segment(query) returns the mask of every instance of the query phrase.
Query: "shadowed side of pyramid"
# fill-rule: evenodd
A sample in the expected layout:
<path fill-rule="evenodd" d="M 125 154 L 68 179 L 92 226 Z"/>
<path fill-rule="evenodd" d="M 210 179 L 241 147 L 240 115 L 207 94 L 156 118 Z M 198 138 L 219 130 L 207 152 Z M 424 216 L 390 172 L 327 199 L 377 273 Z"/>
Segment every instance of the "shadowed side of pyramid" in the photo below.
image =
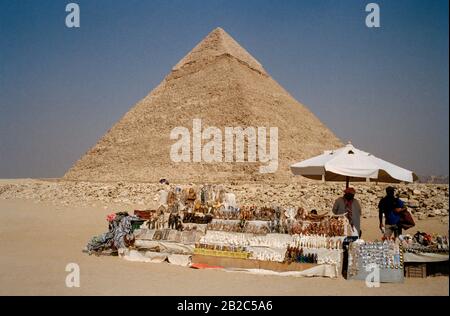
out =
<path fill-rule="evenodd" d="M 212 32 L 172 69 L 171 73 L 146 97 L 129 110 L 66 174 L 65 179 L 96 181 L 156 181 L 162 178 L 168 178 L 175 182 L 216 182 L 236 180 L 248 181 L 260 179 L 282 181 L 292 179 L 288 164 L 320 153 L 324 150 L 341 146 L 341 142 L 305 107 L 299 103 L 267 74 L 262 65 L 220 28 Z M 202 128 L 216 127 L 223 132 L 225 127 L 278 127 L 279 166 L 274 174 L 259 174 L 259 166 L 264 165 L 260 162 L 188 162 L 174 163 L 170 156 L 171 146 L 176 142 L 170 138 L 171 131 L 177 127 L 185 127 L 191 131 L 194 118 L 202 121 Z"/>

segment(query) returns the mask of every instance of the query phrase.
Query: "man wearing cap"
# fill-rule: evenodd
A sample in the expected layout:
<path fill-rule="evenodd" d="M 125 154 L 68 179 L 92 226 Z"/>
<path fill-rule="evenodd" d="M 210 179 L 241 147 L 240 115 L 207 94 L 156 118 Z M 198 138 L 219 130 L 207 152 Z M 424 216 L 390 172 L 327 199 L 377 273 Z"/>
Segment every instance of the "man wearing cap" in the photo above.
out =
<path fill-rule="evenodd" d="M 386 196 L 381 199 L 378 205 L 379 211 L 379 226 L 384 234 L 384 238 L 391 238 L 394 233 L 394 237 L 398 237 L 401 233 L 401 229 L 398 225 L 400 218 L 400 214 L 404 209 L 404 204 L 402 200 L 395 196 L 395 188 L 390 186 L 386 188 Z M 383 214 L 385 218 L 385 225 L 383 225 Z"/>
<path fill-rule="evenodd" d="M 360 226 L 361 208 L 360 204 L 358 200 L 354 198 L 355 194 L 355 189 L 351 187 L 347 187 L 344 192 L 344 196 L 337 198 L 332 209 L 333 213 L 337 215 L 345 214 L 349 220 L 352 226 L 354 226 L 360 238 L 362 231 L 361 233 Z"/>

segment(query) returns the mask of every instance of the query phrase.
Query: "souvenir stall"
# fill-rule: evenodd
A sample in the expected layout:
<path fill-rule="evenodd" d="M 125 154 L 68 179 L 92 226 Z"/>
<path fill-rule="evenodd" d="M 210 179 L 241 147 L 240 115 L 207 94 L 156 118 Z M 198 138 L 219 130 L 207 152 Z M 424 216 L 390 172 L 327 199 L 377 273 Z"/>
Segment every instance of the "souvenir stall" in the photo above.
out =
<path fill-rule="evenodd" d="M 414 236 L 404 235 L 394 241 L 390 240 L 371 242 L 366 242 L 358 240 L 350 244 L 348 254 L 348 258 L 347 279 L 353 279 L 366 280 L 367 276 L 377 268 L 380 274 L 380 282 L 403 282 L 404 277 L 416 277 L 423 278 L 431 275 L 440 274 L 448 275 L 449 246 L 448 237 L 417 232 Z"/>
<path fill-rule="evenodd" d="M 350 182 L 368 182 L 372 181 L 390 183 L 406 182 L 411 183 L 419 178 L 411 171 L 400 167 L 376 157 L 374 155 L 356 148 L 349 142 L 345 147 L 325 151 L 320 155 L 296 163 L 290 166 L 293 175 L 300 175 L 307 178 L 325 181 L 341 181 L 346 183 L 348 189 Z M 375 265 L 379 268 L 381 282 L 401 282 L 403 278 L 403 251 L 398 244 L 391 242 L 366 242 L 358 240 L 345 245 L 347 263 L 345 268 L 348 279 L 365 280 Z"/>
<path fill-rule="evenodd" d="M 159 191 L 160 206 L 153 210 L 136 210 L 133 215 L 123 214 L 128 224 L 127 243 L 104 243 L 102 247 L 92 247 L 96 240 L 100 245 L 104 240 L 103 235 L 94 237 L 86 248 L 89 253 L 103 254 L 106 248 L 116 249 L 116 254 L 127 260 L 149 262 L 167 261 L 183 265 L 201 265 L 218 266 L 230 269 L 259 269 L 279 271 L 305 271 L 303 275 L 337 277 L 342 269 L 343 241 L 352 230 L 346 217 L 310 214 L 302 208 L 260 207 L 253 205 L 237 206 L 235 195 L 227 192 L 220 186 L 176 187 L 166 191 Z M 116 225 L 112 213 L 109 219 L 110 225 Z M 116 232 L 110 230 L 106 235 L 114 236 Z M 122 233 L 116 239 L 124 238 Z"/>
<path fill-rule="evenodd" d="M 350 243 L 352 231 L 346 216 L 319 215 L 310 213 L 300 207 L 286 207 L 246 205 L 239 207 L 234 194 L 226 192 L 222 186 L 209 186 L 174 188 L 159 191 L 159 207 L 151 210 L 135 210 L 133 215 L 126 212 L 113 213 L 107 216 L 109 232 L 92 238 L 85 249 L 86 253 L 100 255 L 118 255 L 126 260 L 145 262 L 160 262 L 167 261 L 174 264 L 193 267 L 200 266 L 212 266 L 233 269 L 259 271 L 267 270 L 296 273 L 300 275 L 337 277 L 344 271 L 348 279 L 365 280 L 375 264 L 380 270 L 380 282 L 402 282 L 404 277 L 424 277 L 435 272 L 448 274 L 449 242 L 446 236 L 433 236 L 419 232 L 413 236 L 403 235 L 398 241 L 366 242 L 359 240 Z"/>
<path fill-rule="evenodd" d="M 336 277 L 344 270 L 348 279 L 365 280 L 375 263 L 380 269 L 380 282 L 401 282 L 403 277 L 424 276 L 431 273 L 433 262 L 443 262 L 448 265 L 448 237 L 432 236 L 419 232 L 413 237 L 404 234 L 399 241 L 367 242 L 360 240 L 349 243 L 352 231 L 346 216 L 319 215 L 310 213 L 300 207 L 288 207 L 245 205 L 238 207 L 235 194 L 226 192 L 221 186 L 182 187 L 173 187 L 159 192 L 159 207 L 151 210 L 136 210 L 131 215 L 126 212 L 120 212 L 108 215 L 109 231 L 91 239 L 86 248 L 87 253 L 101 255 L 118 255 L 126 260 L 146 262 L 160 262 L 165 261 L 184 266 L 216 266 L 228 269 L 287 271 L 302 272 L 302 275 Z"/>

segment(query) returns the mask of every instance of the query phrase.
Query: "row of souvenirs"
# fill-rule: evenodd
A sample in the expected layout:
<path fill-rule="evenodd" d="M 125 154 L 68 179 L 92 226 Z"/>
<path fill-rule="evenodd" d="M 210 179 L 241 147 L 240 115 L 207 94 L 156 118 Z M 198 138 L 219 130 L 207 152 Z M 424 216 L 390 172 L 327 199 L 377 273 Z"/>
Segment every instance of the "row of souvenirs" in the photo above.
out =
<path fill-rule="evenodd" d="M 198 242 L 198 243 L 195 244 L 195 248 L 198 249 L 204 249 L 220 251 L 235 252 L 243 252 L 245 251 L 245 247 L 240 246 L 228 245 L 210 244 L 206 244 Z"/>
<path fill-rule="evenodd" d="M 297 216 L 289 218 L 285 217 L 278 217 L 276 209 L 265 207 L 261 213 L 263 217 L 257 220 L 251 220 L 247 218 L 256 218 L 245 216 L 249 213 L 233 212 L 238 215 L 235 219 L 226 219 L 214 217 L 214 214 L 190 213 L 188 211 L 175 213 L 169 213 L 162 210 L 150 210 L 142 211 L 136 210 L 134 214 L 142 219 L 147 221 L 147 227 L 151 229 L 157 229 L 170 228 L 179 230 L 183 230 L 184 224 L 192 223 L 195 224 L 206 224 L 208 230 L 214 230 L 230 232 L 241 232 L 257 234 L 265 234 L 270 233 L 314 235 L 339 236 L 343 236 L 347 235 L 349 227 L 348 220 L 343 216 L 312 216 L 299 216 L 306 213 L 301 207 L 297 211 Z M 269 219 L 264 216 L 273 211 L 276 216 Z"/>
<path fill-rule="evenodd" d="M 167 191 L 163 190 L 159 191 L 159 202 L 160 206 L 159 211 L 174 213 L 179 212 L 209 214 L 217 219 L 238 220 L 245 220 L 249 221 L 254 220 L 270 221 L 287 219 L 296 220 L 308 220 L 313 221 L 320 220 L 322 216 L 316 214 L 312 214 L 301 208 L 293 208 L 269 207 L 265 206 L 259 207 L 255 205 L 246 205 L 238 207 L 235 194 L 226 192 L 222 186 L 207 185 L 197 188 L 191 187 L 187 188 L 175 187 Z"/>
<path fill-rule="evenodd" d="M 344 217 L 324 217 L 320 222 L 300 221 L 270 221 L 266 222 L 262 221 L 248 221 L 244 220 L 234 221 L 228 221 L 214 220 L 207 225 L 207 229 L 211 230 L 231 232 L 237 232 L 257 234 L 262 234 L 275 233 L 295 235 L 314 235 L 341 236 L 346 235 L 346 226 L 348 223 Z"/>
<path fill-rule="evenodd" d="M 249 258 L 266 261 L 288 262 L 311 263 L 340 265 L 344 237 L 309 236 L 297 235 L 270 234 L 263 236 L 257 236 L 249 234 L 235 233 L 230 233 L 215 231 L 208 231 L 195 246 L 195 248 L 214 250 L 218 250 L 233 251 L 249 253 Z"/>
<path fill-rule="evenodd" d="M 169 211 L 176 212 L 186 210 L 192 212 L 200 212 L 207 213 L 214 209 L 218 209 L 224 206 L 227 208 L 235 208 L 235 198 L 234 194 L 227 193 L 222 186 L 206 185 L 196 189 L 193 187 L 186 188 L 176 187 L 169 190 L 161 190 L 159 193 L 159 198 L 160 204 L 168 207 Z"/>
<path fill-rule="evenodd" d="M 242 233 L 231 233 L 219 231 L 207 231 L 205 235 L 200 239 L 200 243 L 214 245 L 230 245 L 238 247 L 265 247 L 270 248 L 285 249 L 289 247 L 309 248 L 335 250 L 342 249 L 344 237 L 331 237 L 315 235 L 297 235 L 277 234 L 257 235 Z"/>
<path fill-rule="evenodd" d="M 324 263 L 337 265 L 340 264 L 343 238 L 338 237 L 290 235 L 276 234 L 270 234 L 263 236 L 259 236 L 250 234 L 234 233 L 230 233 L 215 231 L 208 231 L 205 233 L 196 230 L 186 231 L 178 231 L 169 229 L 155 230 L 151 230 L 143 228 L 135 231 L 135 242 L 134 247 L 154 251 L 159 251 L 154 249 L 156 244 L 147 241 L 175 242 L 179 244 L 187 245 L 187 248 L 183 248 L 184 254 L 189 247 L 193 253 L 198 254 L 239 258 L 247 258 L 265 261 L 309 263 Z M 178 252 L 181 248 L 175 247 Z"/>
<path fill-rule="evenodd" d="M 288 247 L 286 251 L 285 257 L 284 261 L 288 263 L 296 262 L 299 263 L 315 263 L 315 265 L 318 261 L 318 255 L 315 253 L 308 253 L 304 252 L 303 248 L 295 247 Z"/>
<path fill-rule="evenodd" d="M 400 238 L 402 247 L 404 251 L 412 253 L 449 253 L 449 245 L 448 236 L 433 235 L 423 232 L 418 231 L 414 236 L 408 235 L 401 235 Z"/>
<path fill-rule="evenodd" d="M 307 211 L 303 208 L 288 208 L 246 205 L 239 208 L 236 204 L 236 198 L 234 194 L 225 192 L 222 186 L 206 185 L 196 189 L 192 187 L 186 188 L 175 187 L 167 191 L 162 189 L 159 193 L 160 199 L 160 206 L 157 210 L 135 211 L 135 215 L 148 221 L 148 228 L 155 229 L 162 229 L 167 227 L 183 231 L 183 225 L 188 223 L 201 224 L 206 224 L 208 230 L 215 230 L 231 232 L 243 232 L 257 234 L 277 233 L 288 234 L 309 234 L 333 236 L 345 236 L 348 232 L 348 222 L 343 216 L 339 217 L 320 215 Z M 254 224 L 261 221 L 266 223 L 264 225 Z"/>
<path fill-rule="evenodd" d="M 157 241 L 165 241 L 179 243 L 187 245 L 192 245 L 199 241 L 205 233 L 194 229 L 192 230 L 179 231 L 171 229 L 158 229 L 154 230 L 150 229 L 138 229 L 133 232 L 135 237 L 136 241 L 142 240 Z"/>

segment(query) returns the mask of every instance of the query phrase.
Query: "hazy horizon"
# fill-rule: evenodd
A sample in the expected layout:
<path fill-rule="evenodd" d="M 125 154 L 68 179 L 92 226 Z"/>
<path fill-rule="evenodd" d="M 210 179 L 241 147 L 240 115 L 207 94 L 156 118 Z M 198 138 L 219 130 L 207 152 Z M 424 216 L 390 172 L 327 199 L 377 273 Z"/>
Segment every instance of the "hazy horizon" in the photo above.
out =
<path fill-rule="evenodd" d="M 267 0 L 227 1 L 104 1 L 0 1 L 0 178 L 59 178 L 88 150 L 136 103 L 157 86 L 176 63 L 213 29 L 220 26 L 253 55 L 276 81 L 310 110 L 345 143 L 350 139 L 356 147 L 422 175 L 449 175 L 449 126 L 448 1 L 401 0 L 397 1 L 271 1 Z M 81 28 L 71 30 L 65 26 L 65 5 L 70 2 L 78 3 L 81 11 Z M 381 10 L 381 28 L 370 29 L 365 26 L 365 5 L 370 2 L 379 3 Z"/>

